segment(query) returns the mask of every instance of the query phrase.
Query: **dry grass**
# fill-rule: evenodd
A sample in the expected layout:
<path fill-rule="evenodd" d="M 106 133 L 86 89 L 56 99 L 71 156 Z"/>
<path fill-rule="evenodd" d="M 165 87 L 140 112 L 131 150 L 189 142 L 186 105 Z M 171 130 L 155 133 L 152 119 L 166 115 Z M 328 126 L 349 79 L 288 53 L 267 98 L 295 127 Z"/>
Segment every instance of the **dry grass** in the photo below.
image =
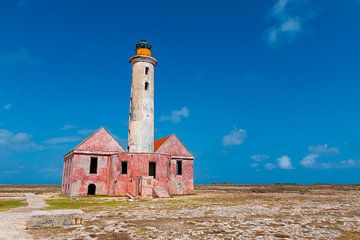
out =
<path fill-rule="evenodd" d="M 95 197 L 90 197 L 80 198 L 77 200 L 70 200 L 69 197 L 65 197 L 59 196 L 61 197 L 57 197 L 45 200 L 47 205 L 49 205 L 45 208 L 48 210 L 61 209 L 80 209 L 86 211 L 93 211 L 98 209 L 113 208 L 118 207 L 121 205 L 127 205 L 128 203 L 127 201 L 122 198 Z"/>
<path fill-rule="evenodd" d="M 27 206 L 27 203 L 25 199 L 9 199 L 5 200 L 0 200 L 0 212 L 2 211 L 6 211 L 12 209 L 12 208 L 16 208 L 20 207 Z"/>

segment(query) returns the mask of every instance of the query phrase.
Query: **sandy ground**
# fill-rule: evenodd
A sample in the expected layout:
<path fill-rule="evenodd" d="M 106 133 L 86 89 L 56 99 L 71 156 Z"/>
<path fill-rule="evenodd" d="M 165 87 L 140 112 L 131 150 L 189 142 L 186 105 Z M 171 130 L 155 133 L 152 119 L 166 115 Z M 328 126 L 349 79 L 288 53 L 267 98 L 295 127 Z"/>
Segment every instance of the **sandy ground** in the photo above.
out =
<path fill-rule="evenodd" d="M 77 228 L 53 228 L 30 230 L 24 230 L 24 215 L 19 215 L 19 209 L 0 214 L 0 232 L 17 232 L 19 235 L 12 235 L 10 239 L 119 239 L 262 239 L 360 239 L 360 187 L 347 185 L 313 185 L 309 186 L 293 185 L 199 185 L 194 195 L 186 196 L 177 196 L 170 199 L 137 200 L 133 202 L 128 202 L 119 199 L 119 205 L 111 206 L 95 206 L 83 209 L 86 213 L 84 226 Z M 12 222 L 3 224 L 4 215 Z M 25 216 L 29 216 L 26 211 Z"/>
<path fill-rule="evenodd" d="M 25 193 L 24 196 L 29 206 L 12 209 L 6 212 L 0 212 L 0 240 L 29 239 L 34 239 L 26 230 L 26 224 L 30 217 L 33 210 L 45 208 L 46 204 L 44 200 L 47 196 L 45 195 L 36 195 L 33 193 Z"/>

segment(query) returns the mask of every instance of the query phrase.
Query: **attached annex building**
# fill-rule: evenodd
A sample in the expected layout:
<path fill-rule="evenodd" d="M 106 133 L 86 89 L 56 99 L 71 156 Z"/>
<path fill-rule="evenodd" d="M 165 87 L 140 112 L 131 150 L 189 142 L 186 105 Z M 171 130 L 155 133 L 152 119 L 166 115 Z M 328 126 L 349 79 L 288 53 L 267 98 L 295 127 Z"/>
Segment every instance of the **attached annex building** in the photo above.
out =
<path fill-rule="evenodd" d="M 193 173 L 193 163 L 194 157 L 174 134 L 170 136 L 154 141 L 154 71 L 157 60 L 151 56 L 151 45 L 142 39 L 136 46 L 136 55 L 129 59 L 132 66 L 132 77 L 128 137 L 128 148 L 126 152 L 110 133 L 104 127 L 98 130 L 64 156 L 64 163 L 62 181 L 62 193 L 72 196 L 103 195 L 114 196 L 127 194 L 144 198 L 155 197 L 168 197 L 173 194 L 191 194 L 194 188 Z"/>

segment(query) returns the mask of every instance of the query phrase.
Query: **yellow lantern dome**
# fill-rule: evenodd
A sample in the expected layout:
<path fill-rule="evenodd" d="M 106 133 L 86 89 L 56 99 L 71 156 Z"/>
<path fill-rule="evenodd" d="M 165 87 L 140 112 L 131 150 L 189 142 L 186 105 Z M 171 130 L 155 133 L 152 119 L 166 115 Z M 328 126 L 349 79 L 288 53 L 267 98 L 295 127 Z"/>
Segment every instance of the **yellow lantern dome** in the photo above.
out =
<path fill-rule="evenodd" d="M 152 46 L 145 40 L 141 40 L 140 42 L 136 44 L 136 55 L 151 56 L 151 50 Z"/>

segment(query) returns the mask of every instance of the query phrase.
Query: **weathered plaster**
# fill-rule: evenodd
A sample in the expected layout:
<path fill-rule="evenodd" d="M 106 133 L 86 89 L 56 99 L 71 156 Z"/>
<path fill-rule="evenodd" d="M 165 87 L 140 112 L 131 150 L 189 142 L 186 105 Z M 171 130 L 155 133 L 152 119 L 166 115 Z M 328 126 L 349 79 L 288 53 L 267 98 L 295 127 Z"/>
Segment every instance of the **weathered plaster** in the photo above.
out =
<path fill-rule="evenodd" d="M 154 141 L 154 69 L 157 62 L 155 58 L 151 57 L 150 48 L 137 52 L 149 54 L 145 56 L 141 54 L 135 56 L 130 59 L 132 66 L 132 80 L 130 104 L 128 143 L 128 153 L 124 150 L 106 129 L 102 128 L 97 131 L 64 156 L 64 161 L 62 189 L 63 193 L 72 196 L 87 196 L 89 184 L 95 184 L 96 188 L 95 194 L 112 196 L 128 194 L 145 198 L 154 196 L 165 197 L 171 194 L 190 194 L 194 191 L 193 174 L 193 155 L 189 152 L 176 135 L 173 135 Z M 91 157 L 97 157 L 97 173 L 90 173 L 90 167 Z M 156 162 L 156 177 L 149 176 L 149 162 Z M 182 174 L 177 176 L 176 167 L 177 161 L 182 161 Z M 127 174 L 121 174 L 121 165 L 123 161 L 127 162 Z"/>

